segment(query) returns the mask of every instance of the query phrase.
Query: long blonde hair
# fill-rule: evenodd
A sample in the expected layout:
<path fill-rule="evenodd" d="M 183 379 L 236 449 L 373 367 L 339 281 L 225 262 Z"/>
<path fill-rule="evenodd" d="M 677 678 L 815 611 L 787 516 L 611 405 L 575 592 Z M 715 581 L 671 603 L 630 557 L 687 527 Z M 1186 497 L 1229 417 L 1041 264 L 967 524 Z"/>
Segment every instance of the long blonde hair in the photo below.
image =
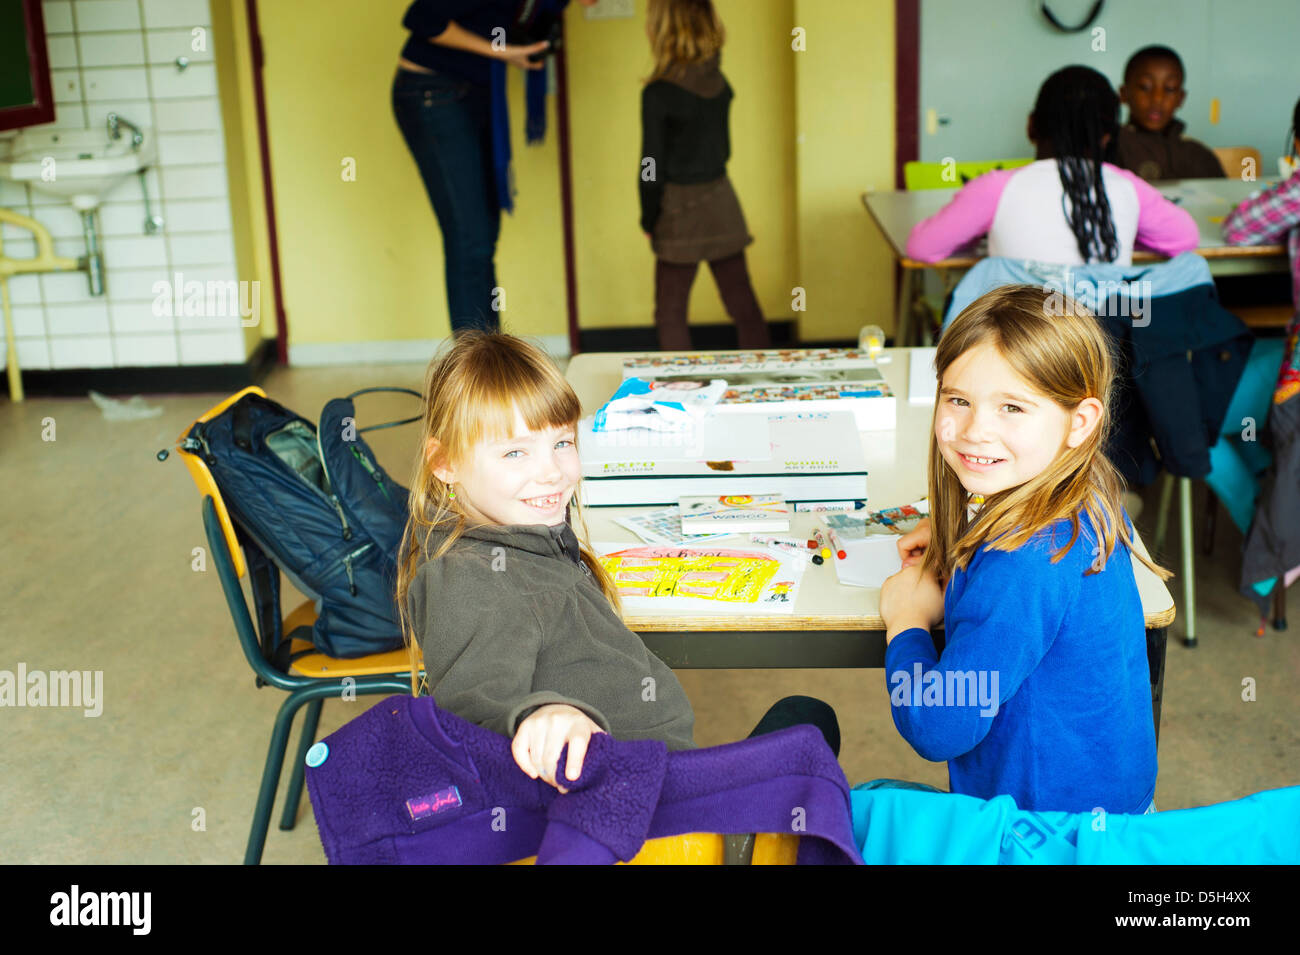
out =
<path fill-rule="evenodd" d="M 1091 312 L 1065 295 L 1032 285 L 1003 287 L 984 294 L 961 312 L 939 340 L 935 361 L 941 390 L 945 371 L 965 352 L 982 345 L 993 345 L 1019 376 L 1059 406 L 1071 413 L 1086 397 L 1098 398 L 1103 408 L 1099 424 L 1080 446 L 1066 449 L 1039 474 L 1020 485 L 988 496 L 972 519 L 967 516 L 968 493 L 942 456 L 931 424 L 928 477 L 932 537 L 923 557 L 922 570 L 932 570 L 939 581 L 947 581 L 954 569 L 964 568 L 975 551 L 986 542 L 990 549 L 1012 551 L 1058 520 L 1070 518 L 1072 531 L 1069 542 L 1052 556 L 1053 564 L 1065 556 L 1080 533 L 1080 511 L 1086 516 L 1101 551 L 1089 574 L 1100 571 L 1119 540 L 1137 555 L 1122 519 L 1122 478 L 1103 452 L 1112 424 L 1110 413 L 1115 362 L 1107 334 Z M 1142 563 L 1164 580 L 1173 574 L 1138 554 Z M 936 395 L 935 416 L 940 412 L 940 399 Z"/>
<path fill-rule="evenodd" d="M 408 613 L 407 600 L 412 581 L 423 561 L 441 559 L 471 524 L 459 498 L 452 498 L 446 485 L 434 474 L 435 467 L 464 465 L 479 442 L 506 439 L 513 433 L 516 407 L 530 430 L 576 426 L 581 414 L 580 401 L 551 359 L 532 342 L 506 334 L 469 331 L 460 333 L 442 353 L 433 358 L 426 373 L 422 435 L 409 486 L 410 513 L 397 558 L 396 604 L 412 667 L 412 694 L 419 695 L 420 651 Z M 579 525 L 580 556 L 620 617 L 621 605 L 614 582 L 590 548 L 580 501 L 580 481 L 570 508 Z M 452 526 L 435 552 L 430 552 L 430 538 L 435 527 L 453 522 Z"/>
<path fill-rule="evenodd" d="M 654 63 L 654 68 L 646 83 L 670 76 L 687 64 L 705 62 L 718 54 L 725 40 L 725 30 L 711 0 L 648 0 L 647 22 Z"/>

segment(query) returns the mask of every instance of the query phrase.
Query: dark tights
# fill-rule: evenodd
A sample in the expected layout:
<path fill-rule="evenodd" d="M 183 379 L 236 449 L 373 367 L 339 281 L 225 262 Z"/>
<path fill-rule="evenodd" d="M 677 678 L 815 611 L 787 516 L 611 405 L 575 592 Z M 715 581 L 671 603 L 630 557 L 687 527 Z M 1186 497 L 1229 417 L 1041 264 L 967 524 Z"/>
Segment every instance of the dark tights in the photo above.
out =
<path fill-rule="evenodd" d="M 739 348 L 747 350 L 768 348 L 771 343 L 768 327 L 752 287 L 743 252 L 728 257 L 708 262 L 726 310 L 737 326 Z M 684 351 L 692 349 L 687 317 L 687 309 L 690 292 L 698 267 L 698 263 L 680 264 L 656 260 L 655 321 L 661 349 Z"/>
<path fill-rule="evenodd" d="M 797 725 L 808 724 L 817 728 L 822 734 L 831 750 L 838 757 L 840 746 L 840 733 L 836 714 L 830 705 L 820 700 L 804 696 L 790 696 L 780 700 L 769 709 L 750 734 L 751 738 Z"/>

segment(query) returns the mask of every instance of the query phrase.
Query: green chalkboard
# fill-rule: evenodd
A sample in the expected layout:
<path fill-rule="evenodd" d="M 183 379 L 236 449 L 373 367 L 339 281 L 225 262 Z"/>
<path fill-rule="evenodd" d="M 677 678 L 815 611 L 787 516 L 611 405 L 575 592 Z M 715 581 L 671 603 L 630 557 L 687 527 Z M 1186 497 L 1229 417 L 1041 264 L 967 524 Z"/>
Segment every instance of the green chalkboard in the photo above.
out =
<path fill-rule="evenodd" d="M 36 98 L 32 80 L 32 71 L 27 52 L 28 29 L 22 0 L 0 0 L 0 109 L 35 105 Z"/>

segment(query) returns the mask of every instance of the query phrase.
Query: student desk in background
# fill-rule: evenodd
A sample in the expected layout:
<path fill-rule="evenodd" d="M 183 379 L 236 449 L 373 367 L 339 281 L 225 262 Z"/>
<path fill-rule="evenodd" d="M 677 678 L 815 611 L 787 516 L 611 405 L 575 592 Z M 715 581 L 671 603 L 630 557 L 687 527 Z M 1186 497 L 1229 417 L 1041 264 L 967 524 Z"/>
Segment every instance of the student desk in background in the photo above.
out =
<path fill-rule="evenodd" d="M 949 277 L 950 270 L 963 273 L 987 254 L 984 239 L 962 249 L 942 261 L 928 263 L 906 257 L 907 236 L 916 224 L 939 211 L 953 196 L 956 190 L 928 190 L 865 192 L 861 199 L 901 265 L 897 302 L 896 343 L 910 345 L 911 319 L 916 301 L 922 293 L 924 270 L 933 269 L 944 274 L 945 296 L 960 276 Z M 1197 253 L 1206 259 L 1214 276 L 1290 272 L 1284 245 L 1234 246 L 1224 243 L 1221 230 L 1223 219 L 1243 200 L 1278 180 L 1271 178 L 1252 182 L 1228 179 L 1170 180 L 1154 184 L 1165 197 L 1175 200 L 1193 216 L 1201 233 Z M 1135 250 L 1134 263 L 1161 261 L 1164 257 L 1152 252 Z"/>
<path fill-rule="evenodd" d="M 641 635 L 648 648 L 672 668 L 731 669 L 764 668 L 883 668 L 885 651 L 884 626 L 878 611 L 879 589 L 839 585 L 832 560 L 820 566 L 810 564 L 804 573 L 793 614 L 724 615 L 670 611 L 656 613 L 630 612 L 624 617 L 629 628 Z M 893 431 L 860 432 L 867 460 L 869 508 L 905 505 L 926 496 L 926 466 L 933 405 L 908 402 L 909 348 L 886 349 L 890 361 L 879 367 L 897 398 L 897 424 Z M 1167 628 L 1175 617 L 1174 602 L 1164 583 L 1137 561 L 1133 563 L 1145 616 L 1149 659 L 1153 675 L 1153 701 L 1158 738 Z M 592 415 L 617 388 L 622 378 L 622 362 L 631 353 L 584 353 L 572 358 L 565 375 L 581 401 L 583 416 Z M 591 542 L 640 542 L 638 537 L 614 521 L 614 516 L 656 509 L 647 507 L 603 508 L 583 509 Z M 817 523 L 815 513 L 795 512 L 789 536 L 802 537 Z"/>

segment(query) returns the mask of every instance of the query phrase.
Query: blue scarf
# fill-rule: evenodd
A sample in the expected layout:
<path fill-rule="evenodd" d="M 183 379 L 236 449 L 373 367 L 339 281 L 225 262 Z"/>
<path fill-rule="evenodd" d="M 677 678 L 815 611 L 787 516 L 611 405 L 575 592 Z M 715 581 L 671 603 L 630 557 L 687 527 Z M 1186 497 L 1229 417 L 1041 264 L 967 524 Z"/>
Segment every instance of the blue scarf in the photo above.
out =
<path fill-rule="evenodd" d="M 491 91 L 491 123 L 494 173 L 499 206 L 507 212 L 513 212 L 514 183 L 511 165 L 511 149 L 506 88 L 507 63 L 495 59 L 490 65 Z M 546 126 L 545 100 L 548 74 L 552 64 L 548 58 L 542 69 L 527 71 L 525 82 L 526 117 L 525 128 L 526 142 L 531 145 L 543 142 Z M 539 0 L 537 13 L 561 14 L 569 0 Z"/>

